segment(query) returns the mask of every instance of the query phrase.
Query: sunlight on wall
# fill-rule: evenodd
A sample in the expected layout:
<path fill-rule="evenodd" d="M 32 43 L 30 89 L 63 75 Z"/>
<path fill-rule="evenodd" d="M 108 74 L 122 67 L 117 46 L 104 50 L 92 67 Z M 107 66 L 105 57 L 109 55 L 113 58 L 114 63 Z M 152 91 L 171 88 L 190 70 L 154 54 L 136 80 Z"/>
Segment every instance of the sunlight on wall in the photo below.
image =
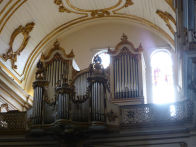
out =
<path fill-rule="evenodd" d="M 160 51 L 153 53 L 151 57 L 152 76 L 152 84 L 153 102 L 159 104 L 161 104 L 173 102 L 175 101 L 174 94 L 173 76 L 172 65 L 172 60 L 170 54 L 165 50 L 160 50 Z"/>

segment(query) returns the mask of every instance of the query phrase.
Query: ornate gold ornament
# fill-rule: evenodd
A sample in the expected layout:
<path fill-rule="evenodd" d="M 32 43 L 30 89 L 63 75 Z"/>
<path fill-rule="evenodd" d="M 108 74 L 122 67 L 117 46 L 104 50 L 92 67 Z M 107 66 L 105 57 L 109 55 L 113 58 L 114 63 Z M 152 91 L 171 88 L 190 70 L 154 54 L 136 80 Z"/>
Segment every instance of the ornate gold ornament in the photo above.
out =
<path fill-rule="evenodd" d="M 92 10 L 91 8 L 91 10 L 79 8 L 73 5 L 70 1 L 71 0 L 64 0 L 66 2 L 64 3 L 63 4 L 63 0 L 58 0 L 54 0 L 54 3 L 59 6 L 59 12 L 74 13 L 87 15 L 85 16 L 98 17 L 110 16 L 112 11 L 115 15 L 115 12 L 127 7 L 128 7 L 133 4 L 132 0 L 117 0 L 119 1 L 115 4 L 106 8 L 102 9 L 96 9 Z M 123 3 L 124 1 L 124 5 Z"/>
<path fill-rule="evenodd" d="M 173 4 L 173 0 L 165 0 L 170 7 L 171 7 L 174 12 L 175 12 L 175 9 Z"/>
<path fill-rule="evenodd" d="M 30 37 L 29 34 L 32 30 L 34 26 L 34 22 L 30 22 L 32 23 L 25 24 L 27 25 L 23 27 L 21 24 L 17 29 L 15 29 L 10 38 L 9 46 L 10 46 L 6 54 L 3 54 L 3 58 L 6 62 L 9 58 L 11 61 L 12 67 L 13 69 L 17 69 L 17 65 L 15 65 L 15 63 L 17 60 L 17 56 L 23 51 L 26 46 L 28 42 Z M 19 48 L 14 52 L 13 49 L 13 45 L 15 38 L 20 34 L 24 35 L 22 36 L 24 37 L 22 42 Z"/>
<path fill-rule="evenodd" d="M 162 10 L 157 10 L 156 12 L 165 22 L 167 26 L 173 35 L 175 32 L 170 23 L 170 21 L 174 23 L 175 26 L 176 24 L 176 22 L 172 15 L 165 11 L 166 12 L 160 11 Z"/>
<path fill-rule="evenodd" d="M 124 6 L 125 8 L 134 4 L 132 1 L 133 0 L 126 0 L 126 2 Z"/>
<path fill-rule="evenodd" d="M 106 10 L 95 10 L 91 12 L 91 16 L 94 17 L 100 17 L 109 16 L 110 14 L 110 12 Z"/>
<path fill-rule="evenodd" d="M 54 0 L 54 3 L 58 5 L 59 7 L 59 12 L 63 12 L 70 13 L 72 12 L 65 7 L 64 6 L 62 0 Z"/>

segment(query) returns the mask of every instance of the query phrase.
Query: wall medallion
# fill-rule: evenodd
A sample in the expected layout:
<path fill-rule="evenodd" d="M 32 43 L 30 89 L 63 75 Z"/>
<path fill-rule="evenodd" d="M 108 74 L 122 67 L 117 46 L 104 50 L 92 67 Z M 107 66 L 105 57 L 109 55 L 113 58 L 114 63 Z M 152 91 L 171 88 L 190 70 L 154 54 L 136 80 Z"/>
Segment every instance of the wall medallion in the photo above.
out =
<path fill-rule="evenodd" d="M 17 29 L 15 29 L 10 38 L 9 47 L 8 51 L 6 52 L 8 53 L 3 54 L 2 58 L 6 61 L 9 59 L 11 60 L 12 69 L 17 69 L 17 65 L 15 65 L 15 63 L 17 60 L 17 56 L 23 51 L 27 44 L 29 40 L 30 36 L 31 35 L 29 35 L 33 28 L 35 24 L 33 23 L 35 22 L 30 22 L 32 23 L 29 23 L 24 26 L 20 25 Z M 22 42 L 18 48 L 14 51 L 13 49 L 13 45 L 15 40 L 18 35 L 22 34 L 23 38 Z"/>

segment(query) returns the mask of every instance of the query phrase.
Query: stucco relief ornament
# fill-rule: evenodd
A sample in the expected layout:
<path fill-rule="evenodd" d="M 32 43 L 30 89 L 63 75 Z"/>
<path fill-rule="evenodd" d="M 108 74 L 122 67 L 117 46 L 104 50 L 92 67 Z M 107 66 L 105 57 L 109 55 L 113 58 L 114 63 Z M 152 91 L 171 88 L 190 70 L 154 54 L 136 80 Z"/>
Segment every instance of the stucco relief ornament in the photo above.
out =
<path fill-rule="evenodd" d="M 23 51 L 26 46 L 28 42 L 30 37 L 29 34 L 32 30 L 34 26 L 34 22 L 30 22 L 32 23 L 27 23 L 24 27 L 21 25 L 16 29 L 15 29 L 10 38 L 9 47 L 8 51 L 6 52 L 8 53 L 3 54 L 2 58 L 6 61 L 9 59 L 11 60 L 11 64 L 13 69 L 17 69 L 17 65 L 15 65 L 15 63 L 17 60 L 17 56 Z M 23 35 L 23 39 L 21 44 L 19 48 L 15 51 L 13 51 L 13 45 L 15 38 L 21 33 Z"/>

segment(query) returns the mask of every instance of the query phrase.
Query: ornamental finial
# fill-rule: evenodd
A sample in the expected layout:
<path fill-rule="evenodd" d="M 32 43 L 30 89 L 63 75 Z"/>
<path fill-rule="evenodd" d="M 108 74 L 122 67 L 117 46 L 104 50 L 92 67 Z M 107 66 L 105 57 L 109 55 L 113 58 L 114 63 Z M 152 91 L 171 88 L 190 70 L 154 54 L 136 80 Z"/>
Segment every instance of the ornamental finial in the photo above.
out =
<path fill-rule="evenodd" d="M 122 41 L 127 41 L 128 39 L 127 34 L 126 36 L 124 32 L 121 38 Z"/>

